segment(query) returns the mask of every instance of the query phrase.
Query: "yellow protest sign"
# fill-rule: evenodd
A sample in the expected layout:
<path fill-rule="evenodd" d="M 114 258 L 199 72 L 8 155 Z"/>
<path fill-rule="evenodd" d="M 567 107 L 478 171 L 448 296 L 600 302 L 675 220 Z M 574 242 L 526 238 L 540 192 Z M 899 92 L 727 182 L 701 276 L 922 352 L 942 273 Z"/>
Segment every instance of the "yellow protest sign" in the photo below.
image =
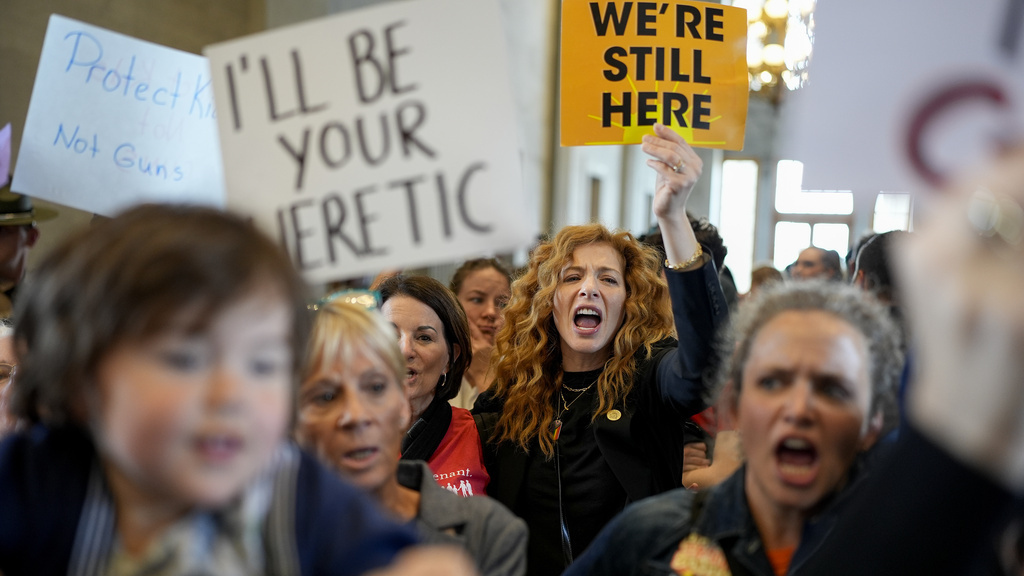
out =
<path fill-rule="evenodd" d="M 672 127 L 693 146 L 742 150 L 748 102 L 748 79 L 746 61 L 746 11 L 740 8 L 699 1 L 674 0 L 651 2 L 615 0 L 563 0 L 561 46 L 561 146 L 639 143 L 643 135 L 652 133 L 656 121 Z"/>

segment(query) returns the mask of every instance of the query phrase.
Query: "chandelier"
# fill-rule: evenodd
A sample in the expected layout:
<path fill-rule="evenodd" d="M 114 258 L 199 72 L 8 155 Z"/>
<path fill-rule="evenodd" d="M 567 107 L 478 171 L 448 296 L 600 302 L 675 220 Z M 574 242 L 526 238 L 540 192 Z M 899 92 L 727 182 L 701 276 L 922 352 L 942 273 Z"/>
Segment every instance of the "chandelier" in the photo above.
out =
<path fill-rule="evenodd" d="M 786 90 L 797 90 L 807 83 L 807 67 L 811 56 L 814 32 L 813 12 L 817 0 L 734 0 L 732 5 L 745 8 L 748 16 L 748 33 L 747 56 L 750 90 L 777 105 Z"/>

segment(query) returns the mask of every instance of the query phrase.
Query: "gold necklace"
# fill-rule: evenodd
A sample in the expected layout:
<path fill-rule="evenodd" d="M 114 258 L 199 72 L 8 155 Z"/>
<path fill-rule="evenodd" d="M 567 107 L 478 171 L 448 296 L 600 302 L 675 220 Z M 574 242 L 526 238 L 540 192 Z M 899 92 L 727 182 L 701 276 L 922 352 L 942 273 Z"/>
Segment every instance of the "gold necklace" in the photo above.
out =
<path fill-rule="evenodd" d="M 562 401 L 563 407 L 563 412 L 567 412 L 571 406 L 577 402 L 580 398 L 584 396 L 583 392 L 584 392 L 590 388 L 590 386 L 586 387 L 588 388 L 583 389 L 579 395 L 572 401 L 567 403 L 562 391 L 559 392 Z"/>
<path fill-rule="evenodd" d="M 586 391 L 590 389 L 596 382 L 596 380 L 589 385 L 583 388 L 579 389 L 573 388 L 568 386 L 563 383 L 562 386 L 564 389 L 572 392 L 581 393 Z"/>

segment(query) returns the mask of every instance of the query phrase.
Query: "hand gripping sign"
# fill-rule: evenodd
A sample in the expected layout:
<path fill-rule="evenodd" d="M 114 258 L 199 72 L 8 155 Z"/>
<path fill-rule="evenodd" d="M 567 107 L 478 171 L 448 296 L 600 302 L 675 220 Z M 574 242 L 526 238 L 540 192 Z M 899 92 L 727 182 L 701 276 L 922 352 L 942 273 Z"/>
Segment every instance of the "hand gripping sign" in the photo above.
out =
<path fill-rule="evenodd" d="M 639 143 L 657 121 L 674 129 L 693 146 L 739 150 L 743 147 L 748 97 L 748 75 L 746 63 L 746 10 L 699 1 L 640 2 L 616 0 L 564 0 L 562 6 L 561 69 L 561 142 L 562 146 Z"/>

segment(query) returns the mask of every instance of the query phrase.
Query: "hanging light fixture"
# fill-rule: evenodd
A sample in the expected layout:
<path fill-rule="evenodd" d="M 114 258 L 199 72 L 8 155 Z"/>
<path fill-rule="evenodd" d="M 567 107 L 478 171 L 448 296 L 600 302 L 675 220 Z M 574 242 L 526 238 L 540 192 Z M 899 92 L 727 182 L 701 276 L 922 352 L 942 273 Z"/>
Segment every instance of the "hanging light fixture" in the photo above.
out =
<path fill-rule="evenodd" d="M 749 74 L 750 90 L 777 105 L 786 90 L 796 90 L 807 83 L 807 67 L 812 53 L 814 26 L 813 13 L 816 0 L 733 0 L 732 5 L 747 9 L 748 23 L 747 59 Z"/>

